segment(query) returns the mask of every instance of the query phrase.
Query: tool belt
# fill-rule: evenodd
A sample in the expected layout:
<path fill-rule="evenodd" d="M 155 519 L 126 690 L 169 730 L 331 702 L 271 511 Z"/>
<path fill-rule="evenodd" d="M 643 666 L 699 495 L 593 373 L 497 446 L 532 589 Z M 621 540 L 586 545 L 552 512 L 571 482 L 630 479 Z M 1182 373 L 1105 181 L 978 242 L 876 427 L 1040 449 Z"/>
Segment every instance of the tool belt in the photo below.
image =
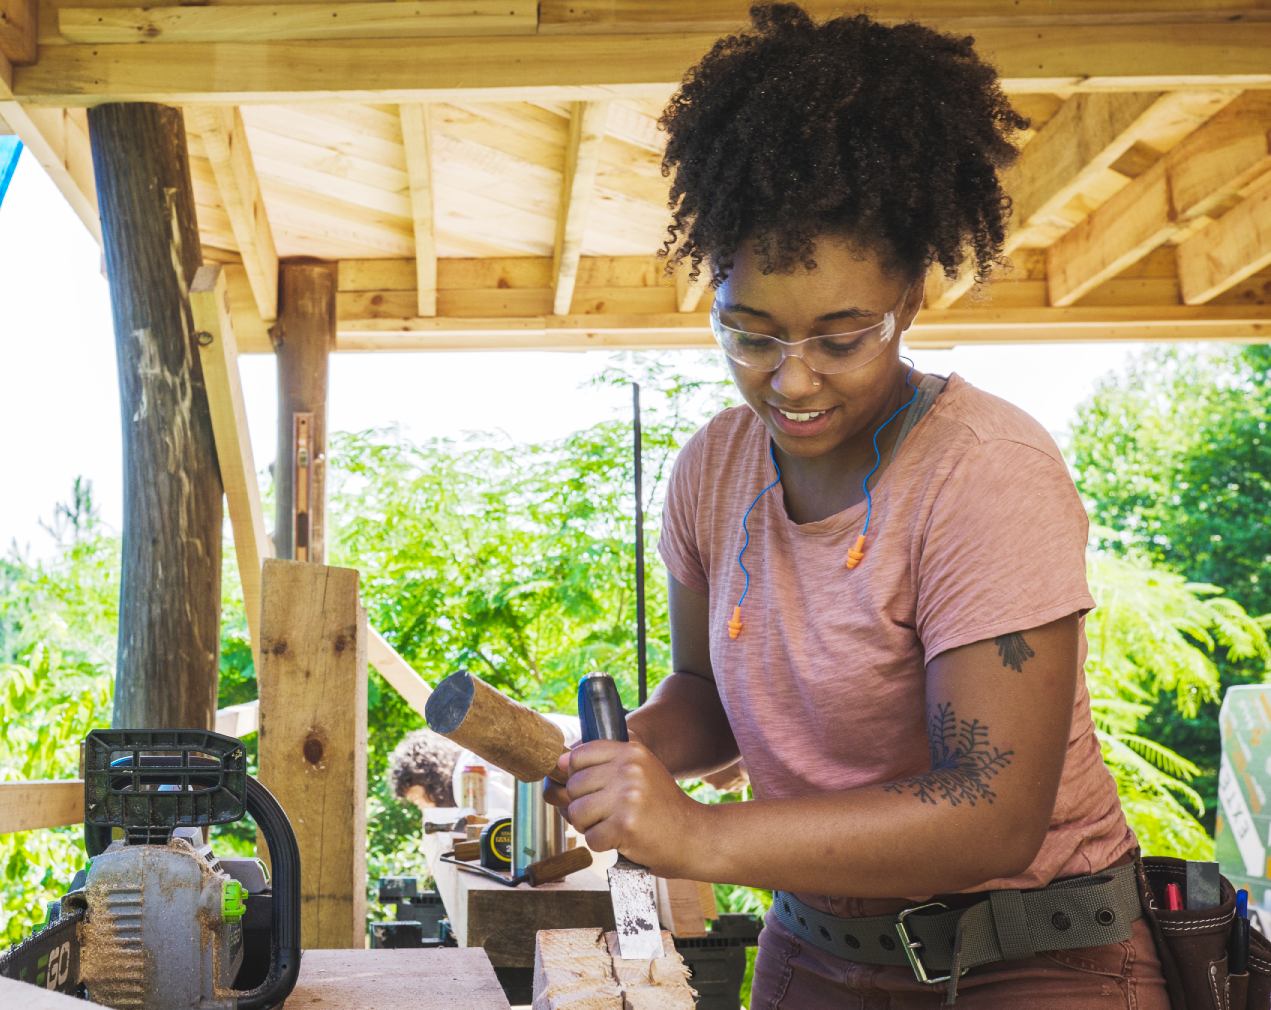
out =
<path fill-rule="evenodd" d="M 1145 915 L 1154 936 L 1173 1010 L 1262 1010 L 1271 1005 L 1271 942 L 1254 928 L 1249 929 L 1248 972 L 1229 974 L 1227 968 L 1236 901 L 1234 888 L 1224 876 L 1220 881 L 1220 903 L 1214 908 L 1171 911 L 1166 909 L 1165 885 L 1186 881 L 1186 863 L 1181 859 L 1150 857 L 1140 860 L 1136 855 L 1133 861 L 1092 875 L 1063 879 L 1035 891 L 986 891 L 982 899 L 959 909 L 935 900 L 887 916 L 841 917 L 821 912 L 785 892 L 775 892 L 772 909 L 778 921 L 802 942 L 847 960 L 865 964 L 908 966 L 920 983 L 946 986 L 946 1005 L 955 1002 L 958 979 L 970 968 L 1001 961 L 1029 958 L 1041 952 L 1097 946 L 1128 940 L 1135 921 Z"/>
<path fill-rule="evenodd" d="M 1213 908 L 1168 911 L 1165 893 L 1166 884 L 1183 884 L 1187 878 L 1185 861 L 1166 857 L 1147 857 L 1141 861 L 1139 884 L 1145 913 L 1154 934 L 1173 1010 L 1263 1010 L 1271 1005 L 1271 943 L 1250 924 L 1247 972 L 1228 973 L 1228 959 L 1236 905 L 1235 890 L 1225 876 L 1220 878 L 1220 902 Z"/>
<path fill-rule="evenodd" d="M 971 968 L 998 961 L 1028 958 L 1040 952 L 1104 945 L 1129 939 L 1134 922 L 1143 914 L 1135 864 L 1129 862 L 1097 874 L 1059 880 L 1044 888 L 1030 891 L 1009 890 L 985 892 L 984 899 L 959 909 L 935 900 L 890 915 L 846 918 L 823 913 L 783 891 L 774 895 L 773 909 L 778 921 L 803 942 L 848 960 L 865 964 L 909 966 L 920 983 L 946 986 L 946 1004 L 954 1003 L 958 978 Z"/>

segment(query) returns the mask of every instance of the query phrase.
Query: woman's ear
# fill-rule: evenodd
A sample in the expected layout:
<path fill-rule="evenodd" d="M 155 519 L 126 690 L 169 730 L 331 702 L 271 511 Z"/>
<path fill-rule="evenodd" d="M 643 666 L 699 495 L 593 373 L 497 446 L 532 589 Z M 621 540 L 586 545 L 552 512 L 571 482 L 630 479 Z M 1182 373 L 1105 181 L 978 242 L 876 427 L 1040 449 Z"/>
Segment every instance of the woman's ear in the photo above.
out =
<path fill-rule="evenodd" d="M 910 285 L 898 315 L 899 328 L 902 333 L 908 330 L 917 314 L 924 304 L 925 294 L 926 271 Z"/>

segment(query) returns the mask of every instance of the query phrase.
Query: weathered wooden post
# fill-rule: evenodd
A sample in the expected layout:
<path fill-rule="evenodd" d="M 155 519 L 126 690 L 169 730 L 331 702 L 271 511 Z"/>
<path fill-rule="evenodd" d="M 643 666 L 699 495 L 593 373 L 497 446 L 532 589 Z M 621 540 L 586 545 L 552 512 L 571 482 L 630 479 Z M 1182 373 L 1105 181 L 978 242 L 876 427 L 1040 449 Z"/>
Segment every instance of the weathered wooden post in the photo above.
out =
<path fill-rule="evenodd" d="M 324 263 L 286 263 L 281 268 L 280 317 L 271 331 L 277 356 L 278 396 L 278 433 L 275 469 L 276 515 L 274 538 L 277 557 L 321 563 L 325 557 L 325 470 L 328 369 L 329 351 L 334 347 L 336 330 L 336 273 L 333 265 Z"/>
<path fill-rule="evenodd" d="M 90 108 L 88 119 L 116 341 L 123 429 L 124 483 L 123 557 L 113 724 L 131 727 L 212 727 L 216 708 L 221 574 L 222 487 L 188 297 L 189 286 L 201 257 L 181 111 L 153 104 L 115 104 Z"/>
<path fill-rule="evenodd" d="M 262 588 L 259 755 L 262 780 L 288 812 L 297 836 L 302 862 L 302 943 L 305 948 L 364 946 L 365 931 L 367 743 L 367 622 L 358 598 L 358 573 L 354 570 L 272 559 L 264 561 Z"/>

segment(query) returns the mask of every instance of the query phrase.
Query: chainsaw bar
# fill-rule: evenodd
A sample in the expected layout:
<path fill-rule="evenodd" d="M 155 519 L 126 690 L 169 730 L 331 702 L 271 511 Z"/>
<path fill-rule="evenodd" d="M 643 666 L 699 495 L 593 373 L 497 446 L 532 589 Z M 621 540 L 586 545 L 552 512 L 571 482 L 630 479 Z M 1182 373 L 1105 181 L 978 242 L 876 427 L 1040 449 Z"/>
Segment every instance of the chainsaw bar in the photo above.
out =
<path fill-rule="evenodd" d="M 14 946 L 0 953 L 0 976 L 32 984 L 42 988 L 71 995 L 78 995 L 81 987 L 80 976 L 80 943 L 79 926 L 85 915 L 85 909 L 76 909 Z"/>

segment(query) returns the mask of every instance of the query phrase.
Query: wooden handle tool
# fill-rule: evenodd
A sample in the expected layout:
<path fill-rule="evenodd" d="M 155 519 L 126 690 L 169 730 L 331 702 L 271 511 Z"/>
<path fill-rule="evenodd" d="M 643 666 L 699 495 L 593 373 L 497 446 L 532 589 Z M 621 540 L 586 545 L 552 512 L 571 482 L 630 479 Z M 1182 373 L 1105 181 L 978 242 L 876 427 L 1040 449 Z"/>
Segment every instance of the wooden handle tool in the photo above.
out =
<path fill-rule="evenodd" d="M 526 882 L 532 887 L 537 887 L 543 884 L 563 879 L 570 874 L 589 867 L 592 863 L 592 853 L 588 848 L 581 847 L 567 850 L 533 863 L 526 867 L 523 876 Z"/>
<path fill-rule="evenodd" d="M 504 695 L 467 671 L 461 670 L 447 677 L 438 684 L 426 703 L 425 714 L 429 727 L 524 782 L 533 782 L 548 777 L 563 785 L 566 778 L 557 771 L 557 759 L 567 750 L 561 729 L 542 715 Z"/>

